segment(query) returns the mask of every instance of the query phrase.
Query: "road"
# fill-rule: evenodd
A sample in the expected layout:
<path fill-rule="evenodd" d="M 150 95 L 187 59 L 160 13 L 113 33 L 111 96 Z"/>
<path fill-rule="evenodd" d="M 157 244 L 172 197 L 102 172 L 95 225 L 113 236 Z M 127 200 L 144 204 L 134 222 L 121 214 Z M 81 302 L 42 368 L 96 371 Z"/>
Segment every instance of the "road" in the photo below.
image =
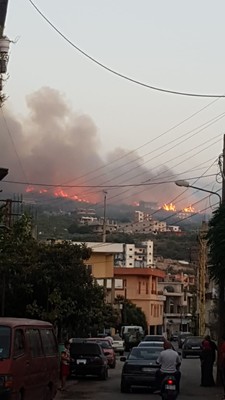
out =
<path fill-rule="evenodd" d="M 141 400 L 141 398 L 146 399 L 146 397 L 150 400 L 160 400 L 159 394 L 152 394 L 145 390 L 138 389 L 128 394 L 124 394 L 120 393 L 120 377 L 123 363 L 118 358 L 116 369 L 114 370 L 109 369 L 109 379 L 106 381 L 100 381 L 94 378 L 81 378 L 76 384 L 72 380 L 67 382 L 67 390 L 63 393 L 58 393 L 55 400 L 116 400 Z M 200 362 L 198 358 L 187 358 L 182 361 L 182 366 L 181 371 L 182 375 L 181 384 L 181 391 L 179 397 L 180 400 L 189 400 L 193 399 L 202 400 L 214 400 L 221 399 L 222 395 L 222 388 L 204 388 L 200 387 Z"/>

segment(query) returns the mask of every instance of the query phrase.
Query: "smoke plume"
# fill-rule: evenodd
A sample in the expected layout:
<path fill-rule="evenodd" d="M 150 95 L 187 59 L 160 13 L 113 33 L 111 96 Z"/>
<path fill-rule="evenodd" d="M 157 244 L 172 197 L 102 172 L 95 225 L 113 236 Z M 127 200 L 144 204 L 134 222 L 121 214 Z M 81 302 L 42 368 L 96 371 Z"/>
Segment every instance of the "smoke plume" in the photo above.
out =
<path fill-rule="evenodd" d="M 49 87 L 45 87 L 31 94 L 27 98 L 28 115 L 23 118 L 18 118 L 11 112 L 5 110 L 0 115 L 1 130 L 0 145 L 1 166 L 9 168 L 9 174 L 5 180 L 26 182 L 24 185 L 4 184 L 4 190 L 18 193 L 27 191 L 42 192 L 47 190 L 47 194 L 51 195 L 76 197 L 92 202 L 97 202 L 102 199 L 102 189 L 90 188 L 53 188 L 44 186 L 36 187 L 31 184 L 37 182 L 41 184 L 96 185 L 132 184 L 154 179 L 158 174 L 158 181 L 173 174 L 164 166 L 157 170 L 151 171 L 143 163 L 143 159 L 135 152 L 131 152 L 117 147 L 108 154 L 102 155 L 101 145 L 96 126 L 90 116 L 83 114 L 79 114 L 73 111 L 61 93 Z M 162 186 L 127 188 L 106 188 L 112 203 L 130 203 L 141 200 L 164 202 L 169 201 L 174 195 L 175 186 L 166 184 Z"/>

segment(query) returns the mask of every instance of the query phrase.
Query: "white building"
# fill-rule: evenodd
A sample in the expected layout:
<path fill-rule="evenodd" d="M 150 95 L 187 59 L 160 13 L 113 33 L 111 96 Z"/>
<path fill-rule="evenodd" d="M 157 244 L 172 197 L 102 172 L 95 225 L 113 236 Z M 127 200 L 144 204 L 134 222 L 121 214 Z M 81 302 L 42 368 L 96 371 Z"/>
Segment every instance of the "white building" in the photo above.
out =
<path fill-rule="evenodd" d="M 116 267 L 137 268 L 154 268 L 153 253 L 153 241 L 145 241 L 135 246 L 135 244 L 115 243 L 90 242 L 86 242 L 86 246 L 91 248 L 94 252 L 98 251 L 99 252 L 105 252 L 114 254 L 114 264 Z M 82 244 L 79 242 L 72 242 L 78 244 Z"/>

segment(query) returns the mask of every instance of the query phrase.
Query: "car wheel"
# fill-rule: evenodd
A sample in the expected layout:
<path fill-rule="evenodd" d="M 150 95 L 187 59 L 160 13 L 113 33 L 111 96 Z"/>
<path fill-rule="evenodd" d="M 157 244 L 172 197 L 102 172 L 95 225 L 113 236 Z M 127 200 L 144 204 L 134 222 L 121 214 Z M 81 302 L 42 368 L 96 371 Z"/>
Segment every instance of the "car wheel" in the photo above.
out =
<path fill-rule="evenodd" d="M 121 382 L 121 393 L 129 393 L 130 391 L 130 385 L 125 382 L 124 381 L 123 379 Z"/>
<path fill-rule="evenodd" d="M 108 368 L 105 368 L 100 375 L 100 379 L 103 380 L 107 380 L 108 378 Z"/>
<path fill-rule="evenodd" d="M 115 369 L 116 365 L 116 361 L 114 361 L 113 364 L 111 364 L 110 368 L 113 369 Z"/>

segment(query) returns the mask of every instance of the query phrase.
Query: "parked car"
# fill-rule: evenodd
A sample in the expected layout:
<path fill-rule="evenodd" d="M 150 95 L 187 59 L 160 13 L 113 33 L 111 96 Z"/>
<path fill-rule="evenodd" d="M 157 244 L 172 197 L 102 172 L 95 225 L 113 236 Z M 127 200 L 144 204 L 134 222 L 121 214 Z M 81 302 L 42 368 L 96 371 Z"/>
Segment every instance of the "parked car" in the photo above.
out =
<path fill-rule="evenodd" d="M 131 351 L 127 358 L 125 357 L 121 357 L 120 360 L 125 362 L 122 370 L 121 381 L 121 392 L 125 393 L 129 392 L 132 386 L 144 386 L 150 388 L 153 392 L 157 389 L 156 372 L 160 366 L 156 362 L 157 359 L 162 350 L 162 347 L 134 347 Z"/>
<path fill-rule="evenodd" d="M 87 341 L 90 342 L 95 342 L 99 344 L 102 348 L 105 355 L 108 361 L 108 366 L 111 368 L 115 368 L 116 366 L 116 357 L 115 352 L 111 344 L 107 339 L 108 338 L 88 338 Z"/>
<path fill-rule="evenodd" d="M 146 335 L 143 340 L 144 341 L 150 341 L 157 342 L 157 341 L 159 342 L 163 342 L 167 339 L 162 335 Z"/>
<path fill-rule="evenodd" d="M 58 347 L 52 324 L 43 321 L 17 318 L 0 318 L 0 399 L 24 399 L 24 392 L 27 400 L 53 399 L 56 395 L 59 375 L 59 360 Z"/>
<path fill-rule="evenodd" d="M 125 348 L 124 342 L 120 336 L 118 335 L 114 335 L 113 337 L 113 341 L 112 346 L 115 352 L 120 354 L 122 356 L 124 354 Z"/>
<path fill-rule="evenodd" d="M 181 332 L 178 336 L 178 347 L 181 348 L 182 348 L 183 345 L 186 338 L 190 336 L 191 336 L 193 335 L 189 332 Z"/>
<path fill-rule="evenodd" d="M 182 350 L 182 357 L 185 358 L 188 356 L 200 356 L 202 352 L 202 343 L 204 339 L 203 337 L 191 336 L 187 338 L 186 338 L 183 345 Z"/>
<path fill-rule="evenodd" d="M 105 380 L 108 378 L 108 361 L 104 353 L 102 347 L 98 343 L 94 342 L 89 342 L 85 341 L 82 343 L 71 343 L 70 348 L 70 352 L 72 360 L 70 364 L 70 376 L 77 376 L 81 375 L 82 376 L 91 375 L 98 376 L 100 379 Z"/>

